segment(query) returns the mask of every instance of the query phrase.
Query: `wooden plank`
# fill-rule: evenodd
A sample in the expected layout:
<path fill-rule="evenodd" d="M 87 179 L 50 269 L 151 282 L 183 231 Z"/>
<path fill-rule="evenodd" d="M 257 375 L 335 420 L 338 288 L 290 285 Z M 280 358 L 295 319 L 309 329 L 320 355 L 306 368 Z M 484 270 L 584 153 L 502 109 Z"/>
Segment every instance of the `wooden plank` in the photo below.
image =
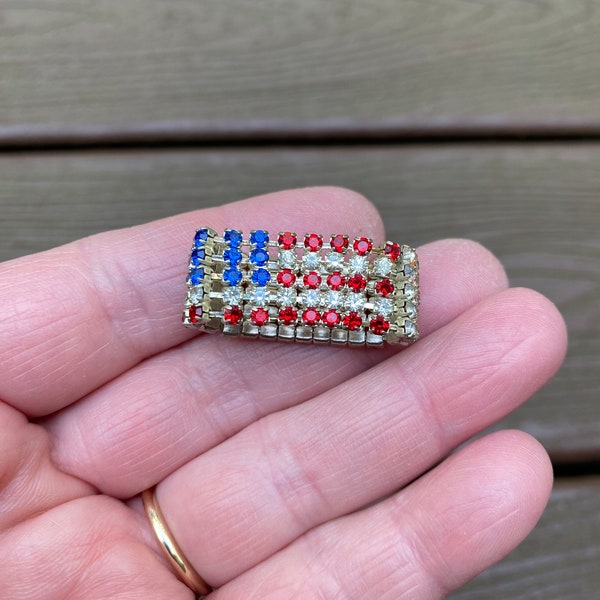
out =
<path fill-rule="evenodd" d="M 384 216 L 390 237 L 421 243 L 444 236 L 469 237 L 483 242 L 502 258 L 514 284 L 535 287 L 555 301 L 565 315 L 570 331 L 570 351 L 564 368 L 554 382 L 502 424 L 529 430 L 545 444 L 558 462 L 600 458 L 600 411 L 597 400 L 600 387 L 600 194 L 600 145 L 534 146 L 463 145 L 440 147 L 349 147 L 318 149 L 244 149 L 131 153 L 104 153 L 22 154 L 0 156 L 0 257 L 5 258 L 34 251 L 101 230 L 130 225 L 185 210 L 283 188 L 319 184 L 335 184 L 354 188 L 374 200 Z"/>
<path fill-rule="evenodd" d="M 512 600 L 589 600 L 597 597 L 600 586 L 600 573 L 598 566 L 600 559 L 600 477 L 560 480 L 555 487 L 548 508 L 531 536 L 509 557 L 480 576 L 461 590 L 451 595 L 448 600 L 479 600 L 483 598 L 497 599 L 508 598 Z"/>
<path fill-rule="evenodd" d="M 482 128 L 492 134 L 507 129 L 517 132 L 558 130 L 575 134 L 600 133 L 600 5 L 593 0 L 547 0 L 543 2 L 446 0 L 434 3 L 376 0 L 368 2 L 305 0 L 298 2 L 222 0 L 173 3 L 167 0 L 113 0 L 77 1 L 9 0 L 0 4 L 0 144 L 80 143 L 91 138 L 108 142 L 117 140 L 242 138 L 246 136 L 329 135 L 429 135 L 474 132 Z"/>

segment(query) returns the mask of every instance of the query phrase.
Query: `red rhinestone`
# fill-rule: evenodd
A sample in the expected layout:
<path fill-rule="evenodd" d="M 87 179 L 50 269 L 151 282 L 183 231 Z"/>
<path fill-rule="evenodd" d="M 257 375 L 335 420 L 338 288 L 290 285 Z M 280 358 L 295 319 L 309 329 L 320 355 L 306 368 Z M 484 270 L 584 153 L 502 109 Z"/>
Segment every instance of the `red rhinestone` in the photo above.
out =
<path fill-rule="evenodd" d="M 385 319 L 381 314 L 370 320 L 370 328 L 372 332 L 378 335 L 381 335 L 388 331 L 389 327 L 389 322 L 385 320 Z"/>
<path fill-rule="evenodd" d="M 319 274 L 314 271 L 312 271 L 304 275 L 303 282 L 304 280 L 304 285 L 311 289 L 315 289 L 318 288 L 322 280 Z"/>
<path fill-rule="evenodd" d="M 233 306 L 224 310 L 224 320 L 228 322 L 233 325 L 238 324 L 243 318 L 243 313 L 241 309 L 237 306 Z"/>
<path fill-rule="evenodd" d="M 302 320 L 309 325 L 314 325 L 320 321 L 321 317 L 320 313 L 314 308 L 307 308 L 302 315 Z"/>
<path fill-rule="evenodd" d="M 343 325 L 349 329 L 347 330 L 353 331 L 360 328 L 362 325 L 362 318 L 355 312 L 351 312 L 344 316 Z"/>
<path fill-rule="evenodd" d="M 323 242 L 322 236 L 314 233 L 306 234 L 304 241 L 304 246 L 312 252 L 315 252 L 321 249 Z"/>
<path fill-rule="evenodd" d="M 394 292 L 394 287 L 390 280 L 385 278 L 377 282 L 376 287 L 376 292 L 384 297 L 388 296 Z"/>
<path fill-rule="evenodd" d="M 263 325 L 269 321 L 269 313 L 266 309 L 262 308 L 257 308 L 251 311 L 251 321 L 255 324 L 260 326 Z"/>
<path fill-rule="evenodd" d="M 400 257 L 401 253 L 401 249 L 399 244 L 395 243 L 387 242 L 383 250 L 390 260 L 395 261 Z"/>
<path fill-rule="evenodd" d="M 365 289 L 367 283 L 364 277 L 360 274 L 356 274 L 348 279 L 347 284 L 350 289 L 354 292 L 358 293 Z"/>
<path fill-rule="evenodd" d="M 331 288 L 333 290 L 338 290 L 344 285 L 346 281 L 344 277 L 342 276 L 340 272 L 337 271 L 330 274 L 327 279 L 327 283 Z"/>
<path fill-rule="evenodd" d="M 357 238 L 354 242 L 353 247 L 357 254 L 361 255 L 365 255 L 372 250 L 372 243 L 369 239 L 365 237 L 360 237 L 362 238 Z"/>
<path fill-rule="evenodd" d="M 278 239 L 278 243 L 282 249 L 289 250 L 294 248 L 297 242 L 297 237 L 295 233 L 288 232 L 284 232 L 279 234 Z"/>
<path fill-rule="evenodd" d="M 295 282 L 296 278 L 295 274 L 289 269 L 285 269 L 277 274 L 277 279 L 278 283 L 287 288 L 292 286 Z"/>
<path fill-rule="evenodd" d="M 279 310 L 279 319 L 283 324 L 288 325 L 294 323 L 297 319 L 297 311 L 291 307 L 287 307 Z"/>
<path fill-rule="evenodd" d="M 348 244 L 348 237 L 341 234 L 336 235 L 331 237 L 330 246 L 337 252 L 341 253 L 347 248 Z"/>
<path fill-rule="evenodd" d="M 336 311 L 332 309 L 322 314 L 322 320 L 324 324 L 331 328 L 340 323 L 341 319 L 340 314 Z"/>
<path fill-rule="evenodd" d="M 197 323 L 200 319 L 202 315 L 202 307 L 192 306 L 189 309 L 189 321 L 192 323 Z"/>

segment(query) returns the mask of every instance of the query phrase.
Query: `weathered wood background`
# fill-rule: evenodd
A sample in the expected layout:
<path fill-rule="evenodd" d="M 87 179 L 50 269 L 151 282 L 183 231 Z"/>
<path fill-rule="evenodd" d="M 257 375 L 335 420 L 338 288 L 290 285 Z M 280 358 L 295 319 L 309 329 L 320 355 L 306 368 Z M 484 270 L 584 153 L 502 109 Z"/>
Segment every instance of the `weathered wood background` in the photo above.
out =
<path fill-rule="evenodd" d="M 514 284 L 537 288 L 558 303 L 569 325 L 570 347 L 565 367 L 550 385 L 502 424 L 529 430 L 545 444 L 557 467 L 558 480 L 549 508 L 537 529 L 519 550 L 452 598 L 503 598 L 586 599 L 598 597 L 600 542 L 600 277 L 600 2 L 592 0 L 509 0 L 493 3 L 482 0 L 323 2 L 148 0 L 0 0 L 0 259 L 8 259 L 100 231 L 268 191 L 301 185 L 334 184 L 354 188 L 376 201 L 389 225 L 389 235 L 419 243 L 440 237 L 467 236 L 483 242 L 502 258 Z"/>

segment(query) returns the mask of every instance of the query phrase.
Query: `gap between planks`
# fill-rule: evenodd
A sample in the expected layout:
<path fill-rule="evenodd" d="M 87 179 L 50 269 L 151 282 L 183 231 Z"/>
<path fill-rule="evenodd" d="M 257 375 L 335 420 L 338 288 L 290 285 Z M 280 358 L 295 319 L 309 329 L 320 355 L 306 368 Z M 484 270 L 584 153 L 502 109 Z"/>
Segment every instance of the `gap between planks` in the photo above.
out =
<path fill-rule="evenodd" d="M 354 145 L 389 144 L 455 144 L 479 142 L 500 143 L 555 143 L 600 142 L 600 121 L 588 121 L 570 120 L 552 123 L 543 122 L 535 123 L 453 122 L 388 120 L 358 121 L 351 119 L 326 119 L 322 120 L 296 122 L 283 120 L 217 121 L 178 121 L 152 122 L 115 127 L 91 124 L 78 126 L 43 125 L 0 126 L 0 151 L 81 150 L 92 148 L 116 148 L 230 146 L 308 145 L 323 146 L 337 144 Z"/>

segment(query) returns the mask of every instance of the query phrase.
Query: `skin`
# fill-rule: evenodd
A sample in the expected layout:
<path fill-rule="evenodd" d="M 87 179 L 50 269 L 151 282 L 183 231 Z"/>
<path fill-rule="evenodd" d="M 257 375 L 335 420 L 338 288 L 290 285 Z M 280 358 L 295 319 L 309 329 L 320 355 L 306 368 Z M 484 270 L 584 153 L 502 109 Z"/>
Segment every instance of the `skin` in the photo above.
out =
<path fill-rule="evenodd" d="M 522 432 L 502 431 L 463 443 L 516 408 L 553 376 L 563 360 L 566 344 L 564 321 L 550 301 L 528 289 L 509 289 L 502 265 L 482 246 L 466 240 L 442 240 L 419 248 L 422 300 L 420 318 L 422 340 L 405 350 L 340 349 L 274 344 L 197 334 L 180 326 L 184 274 L 191 240 L 197 227 L 308 231 L 337 232 L 371 236 L 378 244 L 385 239 L 382 222 L 373 205 L 354 191 L 325 187 L 280 192 L 93 237 L 0 265 L 0 572 L 0 597 L 18 599 L 193 599 L 168 567 L 142 510 L 139 494 L 154 483 L 165 519 L 189 560 L 215 590 L 215 599 L 423 599 L 444 597 L 510 552 L 533 528 L 548 501 L 552 482 L 551 464 L 541 444 Z"/>

